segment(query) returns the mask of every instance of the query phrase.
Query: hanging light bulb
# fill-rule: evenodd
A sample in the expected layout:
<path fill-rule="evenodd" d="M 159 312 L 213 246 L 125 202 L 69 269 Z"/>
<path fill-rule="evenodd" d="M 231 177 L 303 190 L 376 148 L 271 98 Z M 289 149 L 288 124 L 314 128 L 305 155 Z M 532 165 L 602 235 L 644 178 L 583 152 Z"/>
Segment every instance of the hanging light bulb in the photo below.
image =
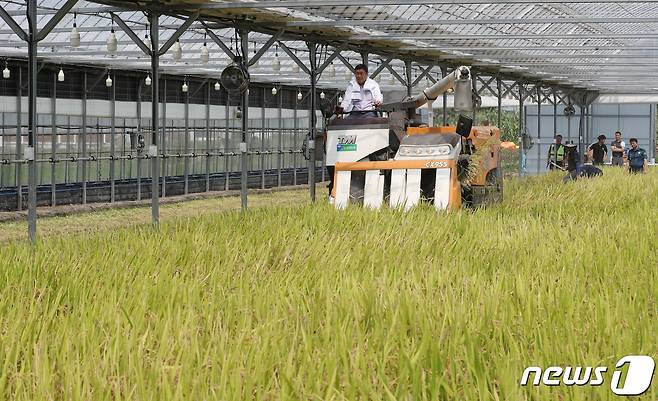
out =
<path fill-rule="evenodd" d="M 111 78 L 109 72 L 107 78 L 105 82 L 106 83 L 106 87 L 112 87 L 113 83 L 113 80 Z"/>
<path fill-rule="evenodd" d="M 110 34 L 107 41 L 107 51 L 112 54 L 116 52 L 118 47 L 118 43 L 113 25 L 113 19 L 112 21 L 112 25 Z"/>
<path fill-rule="evenodd" d="M 207 64 L 209 61 L 209 51 L 207 46 L 205 42 L 201 50 L 201 60 L 203 64 Z"/>
<path fill-rule="evenodd" d="M 187 93 L 189 88 L 187 83 L 185 79 L 184 83 L 183 83 L 181 88 L 183 93 Z"/>
<path fill-rule="evenodd" d="M 180 42 L 180 40 L 177 40 L 174 44 L 172 48 L 172 55 L 174 60 L 176 61 L 180 61 L 182 57 L 182 48 Z"/>
<path fill-rule="evenodd" d="M 207 46 L 206 38 L 206 34 L 204 34 L 204 41 L 203 46 L 201 50 L 201 60 L 203 64 L 207 64 L 209 61 L 209 50 Z"/>
<path fill-rule="evenodd" d="M 328 72 L 328 75 L 330 78 L 334 78 L 336 74 L 335 68 L 333 62 L 333 60 L 330 64 Z"/>
<path fill-rule="evenodd" d="M 272 67 L 274 71 L 280 71 L 281 65 L 279 58 L 278 51 L 278 45 L 279 44 L 275 45 L 275 58 L 273 61 Z"/>
<path fill-rule="evenodd" d="M 145 79 L 145 84 L 146 86 L 150 86 L 152 82 L 152 80 L 149 73 Z"/>
<path fill-rule="evenodd" d="M 5 67 L 3 70 L 2 74 L 4 79 L 8 79 L 11 77 L 11 73 L 8 67 L 8 64 L 6 60 L 5 63 Z"/>
<path fill-rule="evenodd" d="M 63 82 L 65 80 L 65 76 L 64 72 L 62 68 L 61 67 L 58 73 L 57 78 L 57 79 L 59 82 Z"/>
<path fill-rule="evenodd" d="M 215 91 L 219 91 L 221 88 L 221 86 L 219 82 L 216 82 L 214 86 Z"/>
<path fill-rule="evenodd" d="M 339 96 L 338 101 L 339 104 L 343 102 L 343 98 L 342 96 L 343 95 Z"/>
<path fill-rule="evenodd" d="M 240 106 L 238 106 L 235 113 L 235 118 L 237 119 L 241 119 L 242 117 L 242 112 Z"/>
<path fill-rule="evenodd" d="M 294 73 L 298 73 L 300 72 L 300 68 L 296 61 L 294 60 L 293 59 L 292 72 Z M 297 53 L 297 52 L 296 48 L 295 51 L 295 57 Z"/>
<path fill-rule="evenodd" d="M 395 76 L 392 74 L 390 74 L 389 79 L 389 83 L 390 85 L 394 85 L 397 84 L 397 80 Z"/>
<path fill-rule="evenodd" d="M 257 52 L 256 49 L 257 44 L 254 40 L 253 47 L 253 52 L 254 56 L 253 57 L 255 58 Z M 257 59 L 252 66 L 252 67 L 256 68 L 258 66 L 259 62 Z"/>
<path fill-rule="evenodd" d="M 278 92 L 276 87 L 273 87 L 271 90 L 272 95 L 277 95 Z"/>
<path fill-rule="evenodd" d="M 325 99 L 325 95 L 326 96 L 324 92 L 322 91 L 319 96 L 320 96 L 320 99 Z"/>
<path fill-rule="evenodd" d="M 78 14 L 74 13 L 73 26 L 70 35 L 69 39 L 70 41 L 70 46 L 75 48 L 80 46 L 80 35 L 79 31 L 77 27 L 76 19 L 77 15 Z"/>
<path fill-rule="evenodd" d="M 301 101 L 303 97 L 303 93 L 302 95 L 301 91 L 298 91 L 297 98 L 298 101 Z"/>
<path fill-rule="evenodd" d="M 146 28 L 144 44 L 150 49 L 152 48 L 151 43 L 148 32 L 149 32 L 149 28 L 147 24 L 146 27 Z"/>

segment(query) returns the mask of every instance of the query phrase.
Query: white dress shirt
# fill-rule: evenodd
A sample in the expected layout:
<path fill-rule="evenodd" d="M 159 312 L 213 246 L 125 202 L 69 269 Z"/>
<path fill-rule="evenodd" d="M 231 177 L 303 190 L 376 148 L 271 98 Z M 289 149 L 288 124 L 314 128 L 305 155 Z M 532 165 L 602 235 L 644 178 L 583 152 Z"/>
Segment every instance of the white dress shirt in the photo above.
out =
<path fill-rule="evenodd" d="M 345 112 L 369 110 L 375 109 L 375 102 L 383 102 L 383 97 L 377 82 L 369 78 L 368 77 L 362 86 L 357 83 L 354 77 L 349 83 L 346 89 L 341 106 Z"/>

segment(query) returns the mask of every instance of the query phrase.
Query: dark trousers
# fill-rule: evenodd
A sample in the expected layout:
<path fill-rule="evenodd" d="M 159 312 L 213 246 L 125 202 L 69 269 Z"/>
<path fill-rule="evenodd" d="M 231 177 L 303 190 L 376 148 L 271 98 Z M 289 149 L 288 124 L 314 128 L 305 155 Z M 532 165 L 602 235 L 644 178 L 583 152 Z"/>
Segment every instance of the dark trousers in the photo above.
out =
<path fill-rule="evenodd" d="M 623 160 L 623 156 L 614 156 L 613 154 L 612 161 L 612 165 L 615 166 L 623 166 L 624 162 Z"/>

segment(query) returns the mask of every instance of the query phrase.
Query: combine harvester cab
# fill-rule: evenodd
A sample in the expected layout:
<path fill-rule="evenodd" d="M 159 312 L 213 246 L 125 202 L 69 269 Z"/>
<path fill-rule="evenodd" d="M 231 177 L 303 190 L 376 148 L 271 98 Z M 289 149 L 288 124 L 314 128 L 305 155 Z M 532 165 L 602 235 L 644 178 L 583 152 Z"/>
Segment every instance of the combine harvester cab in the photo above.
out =
<path fill-rule="evenodd" d="M 334 166 L 334 183 L 332 193 L 336 208 L 345 208 L 351 202 L 360 203 L 367 207 L 377 208 L 386 203 L 393 207 L 408 210 L 422 201 L 431 202 L 437 210 L 458 209 L 464 204 L 479 205 L 499 201 L 502 193 L 502 179 L 499 154 L 500 144 L 500 130 L 494 127 L 473 127 L 471 118 L 460 115 L 457 126 L 432 127 L 433 116 L 432 101 L 450 89 L 454 89 L 454 108 L 460 112 L 472 112 L 478 96 L 472 92 L 470 69 L 462 65 L 417 95 L 408 97 L 399 102 L 383 105 L 381 109 L 390 113 L 388 119 L 336 119 L 327 126 L 327 166 Z M 421 126 L 416 109 L 428 104 L 429 126 Z"/>
<path fill-rule="evenodd" d="M 349 203 L 358 203 L 370 208 L 378 208 L 384 204 L 408 210 L 422 202 L 431 203 L 438 210 L 457 209 L 464 205 L 481 205 L 500 201 L 502 193 L 502 184 L 499 165 L 500 133 L 497 127 L 472 127 L 466 136 L 458 135 L 456 127 L 408 127 L 393 159 L 378 161 L 361 160 L 351 161 L 336 159 L 335 164 L 334 206 L 340 209 L 347 207 Z M 329 133 L 327 145 L 340 147 L 340 143 L 331 141 Z M 358 128 L 351 131 L 351 138 L 359 138 Z M 383 128 L 379 139 L 383 143 L 385 137 Z"/>

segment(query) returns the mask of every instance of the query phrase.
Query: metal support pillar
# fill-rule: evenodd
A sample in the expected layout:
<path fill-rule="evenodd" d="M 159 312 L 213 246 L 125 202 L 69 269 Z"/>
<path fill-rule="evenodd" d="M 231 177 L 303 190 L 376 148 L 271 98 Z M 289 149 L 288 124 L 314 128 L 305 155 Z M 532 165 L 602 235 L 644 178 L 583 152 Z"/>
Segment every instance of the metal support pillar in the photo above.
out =
<path fill-rule="evenodd" d="M 52 74 L 53 80 L 53 89 L 51 101 L 51 206 L 56 206 L 56 165 L 55 163 L 56 157 L 57 137 L 58 139 L 57 130 L 57 115 L 56 110 L 57 88 L 57 72 Z"/>
<path fill-rule="evenodd" d="M 242 95 L 242 132 L 241 143 L 240 143 L 242 171 L 241 178 L 241 206 L 242 210 L 246 210 L 247 206 L 248 165 L 247 142 L 249 123 L 248 113 L 249 111 L 249 92 L 247 89 Z M 248 69 L 248 59 L 249 55 L 248 36 L 249 32 L 241 29 L 238 32 L 240 39 L 240 43 L 245 69 Z"/>
<path fill-rule="evenodd" d="M 126 175 L 131 178 L 132 175 L 132 165 L 130 166 L 128 174 L 126 164 L 127 160 L 125 158 L 121 160 L 120 166 L 120 170 L 119 175 L 120 179 L 125 179 Z M 127 119 L 124 117 L 122 122 L 123 132 L 121 136 L 122 140 L 121 152 L 121 156 L 124 157 L 126 156 L 126 135 Z"/>
<path fill-rule="evenodd" d="M 444 91 L 442 95 L 443 104 L 442 109 L 442 122 L 443 126 L 447 126 L 448 124 L 447 100 L 448 96 L 446 91 Z M 441 67 L 442 78 L 448 75 L 446 67 Z"/>
<path fill-rule="evenodd" d="M 152 96 L 151 100 L 152 106 L 152 138 L 152 142 L 149 153 L 152 158 L 151 166 L 152 168 L 152 186 L 151 190 L 152 204 L 152 224 L 157 228 L 159 224 L 159 165 L 157 145 L 158 144 L 159 122 L 159 54 L 157 50 L 159 49 L 159 16 L 156 12 L 149 13 L 150 25 L 150 36 L 152 44 L 151 61 L 151 67 L 152 85 L 151 83 Z"/>
<path fill-rule="evenodd" d="M 316 163 L 315 151 L 316 123 L 317 125 L 316 108 L 317 97 L 316 90 L 317 76 L 318 72 L 317 67 L 317 45 L 314 43 L 307 43 L 309 50 L 310 72 L 310 94 L 309 117 L 309 125 L 308 152 L 310 153 L 309 162 L 309 176 L 308 174 L 311 200 L 314 203 L 316 199 L 315 170 L 315 161 Z M 367 53 L 363 53 L 364 59 L 364 63 L 367 67 Z"/>
<path fill-rule="evenodd" d="M 116 194 L 115 189 L 116 169 L 115 157 L 116 157 L 115 153 L 116 119 L 116 84 L 111 87 L 110 111 L 111 115 L 111 129 L 110 136 L 111 140 L 110 149 L 111 154 L 110 165 L 110 202 L 115 202 L 115 198 Z M 116 74 L 114 78 L 115 83 L 116 83 Z"/>
<path fill-rule="evenodd" d="M 297 185 L 297 167 L 296 163 L 297 157 L 297 141 L 298 123 L 297 114 L 298 106 L 298 102 L 296 99 L 294 103 L 293 116 L 293 151 L 294 149 L 293 158 L 293 185 Z"/>
<path fill-rule="evenodd" d="M 536 172 L 538 173 L 540 172 L 541 158 L 541 145 L 540 141 L 541 137 L 541 108 L 542 98 L 541 87 L 538 83 L 536 86 L 537 98 L 537 145 L 536 143 L 537 150 L 537 167 Z"/>
<path fill-rule="evenodd" d="M 206 158 L 205 162 L 206 178 L 206 192 L 210 192 L 210 155 L 209 157 L 210 149 L 210 136 L 211 132 L 210 127 L 210 114 L 211 92 L 211 84 L 209 80 L 206 85 L 206 95 L 205 120 L 206 128 L 205 126 L 206 142 Z"/>
<path fill-rule="evenodd" d="M 37 173 L 36 168 L 37 124 L 37 44 L 38 27 L 37 26 L 37 0 L 27 0 L 27 16 L 29 29 L 28 34 L 28 108 L 28 148 L 26 153 L 28 161 L 28 235 L 30 242 L 36 242 L 36 223 L 37 225 L 36 205 Z"/>
<path fill-rule="evenodd" d="M 143 80 L 140 80 L 137 89 L 137 96 L 136 109 L 137 123 L 135 139 L 139 138 L 139 135 L 143 133 L 142 124 L 142 84 Z M 137 177 L 137 200 L 141 200 L 141 187 L 142 185 L 141 180 L 142 176 L 141 163 L 142 160 L 139 153 L 136 161 Z"/>
<path fill-rule="evenodd" d="M 17 112 L 16 135 L 16 160 L 22 159 L 22 84 L 23 70 L 19 66 L 18 71 L 17 89 L 16 106 Z M 15 176 L 17 191 L 17 210 L 23 210 L 22 181 L 22 165 L 18 164 L 15 167 Z"/>
<path fill-rule="evenodd" d="M 189 151 L 189 97 L 189 93 L 182 93 L 185 99 L 184 108 L 184 154 L 187 155 Z M 184 194 L 188 194 L 189 190 L 189 170 L 190 158 L 187 156 L 185 156 L 183 160 L 184 166 Z"/>
<path fill-rule="evenodd" d="M 278 128 L 277 132 L 278 138 L 278 146 L 277 169 L 277 186 L 281 188 L 282 182 L 282 170 L 281 172 L 283 159 L 282 148 L 282 139 L 283 135 L 282 128 L 282 101 L 283 93 L 279 93 L 278 98 Z"/>
<path fill-rule="evenodd" d="M 586 115 L 586 111 L 584 106 L 580 105 L 580 110 L 579 133 L 579 152 L 582 158 L 586 157 L 585 156 L 584 149 L 585 123 Z"/>
<path fill-rule="evenodd" d="M 162 113 L 162 122 L 161 127 L 158 131 L 158 135 L 160 135 L 160 140 L 159 144 L 161 148 L 158 153 L 165 155 L 167 152 L 167 137 L 166 139 L 167 131 L 167 79 L 165 78 L 163 82 Z M 163 155 L 161 164 L 161 196 L 164 197 L 166 196 L 166 184 L 167 180 L 168 168 L 167 157 Z"/>
<path fill-rule="evenodd" d="M 497 100 L 497 126 L 500 130 L 501 126 L 502 118 L 502 94 L 501 81 L 499 77 L 496 78 L 497 90 L 497 95 L 498 93 Z"/>
<path fill-rule="evenodd" d="M 261 109 L 261 150 L 260 159 L 261 181 L 261 189 L 265 189 L 265 153 L 264 155 L 265 147 L 265 124 L 266 120 L 265 115 L 266 113 L 265 100 L 267 96 L 267 91 L 266 87 L 262 87 L 262 97 L 263 101 Z"/>
<path fill-rule="evenodd" d="M 82 173 L 82 203 L 86 205 L 87 193 L 87 165 L 86 161 L 87 153 L 87 147 L 86 143 L 87 139 L 87 107 L 88 75 L 85 70 L 83 78 L 83 88 L 82 111 L 82 115 L 81 119 L 82 123 L 81 135 L 82 159 L 81 167 Z"/>
<path fill-rule="evenodd" d="M 229 158 L 227 155 L 229 151 L 230 135 L 230 100 L 229 94 L 227 91 L 227 95 L 225 107 L 225 130 L 224 153 L 225 177 L 225 189 L 227 192 L 230 188 L 230 167 Z"/>
<path fill-rule="evenodd" d="M 0 134 L 0 158 L 5 159 L 9 158 L 5 153 L 6 148 L 4 131 L 6 127 L 5 114 L 3 111 L 2 116 L 2 123 L 3 131 L 1 136 Z M 5 184 L 5 180 L 4 177 L 5 173 L 5 169 L 10 166 L 0 165 L 0 188 L 4 188 L 5 186 L 9 186 L 9 184 Z"/>
<path fill-rule="evenodd" d="M 521 177 L 525 176 L 526 152 L 523 139 L 523 134 L 525 133 L 524 116 L 524 99 L 523 86 L 521 82 L 518 82 L 519 96 L 519 144 L 520 148 L 519 159 L 519 174 Z"/>
<path fill-rule="evenodd" d="M 405 84 L 407 92 L 407 96 L 412 96 L 412 63 L 409 59 L 404 61 L 405 65 L 405 74 L 406 82 Z"/>
<path fill-rule="evenodd" d="M 474 73 L 473 69 L 471 69 L 472 90 L 476 95 L 478 93 L 477 88 L 477 79 Z M 478 125 L 480 124 L 476 122 L 476 117 L 477 111 L 475 105 L 473 105 L 472 110 L 471 117 L 474 125 Z"/>
<path fill-rule="evenodd" d="M 557 135 L 557 97 L 554 90 L 553 91 L 553 126 L 554 128 L 553 133 L 553 137 L 554 139 Z"/>
<path fill-rule="evenodd" d="M 569 140 L 571 141 L 571 114 L 568 114 L 567 117 L 567 135 Z M 570 98 L 568 98 L 568 104 L 571 104 Z"/>

